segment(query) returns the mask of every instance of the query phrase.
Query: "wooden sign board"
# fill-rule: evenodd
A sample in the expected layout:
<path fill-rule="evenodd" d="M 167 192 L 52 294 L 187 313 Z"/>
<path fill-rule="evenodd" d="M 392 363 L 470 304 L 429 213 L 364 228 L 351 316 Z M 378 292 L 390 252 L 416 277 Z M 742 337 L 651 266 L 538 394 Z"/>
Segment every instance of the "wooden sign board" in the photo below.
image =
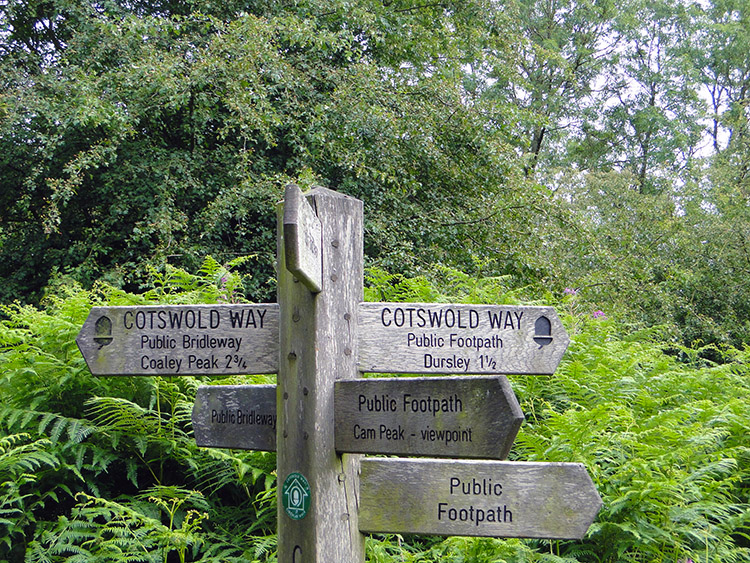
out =
<path fill-rule="evenodd" d="M 553 374 L 569 343 L 569 338 L 553 307 L 545 307 L 409 303 L 361 303 L 359 309 L 358 367 L 361 372 L 392 373 L 535 374 L 542 375 Z"/>
<path fill-rule="evenodd" d="M 582 538 L 602 503 L 581 464 L 419 460 L 366 458 L 348 453 L 364 452 L 441 456 L 506 457 L 523 416 L 505 378 L 466 378 L 436 382 L 425 378 L 394 383 L 384 380 L 344 383 L 362 373 L 553 374 L 570 339 L 552 308 L 478 305 L 363 303 L 363 202 L 320 187 L 304 195 L 297 186 L 288 186 L 278 214 L 278 304 L 93 307 L 75 342 L 94 375 L 208 375 L 278 373 L 277 386 L 206 386 L 199 388 L 192 417 L 197 444 L 201 446 L 277 450 L 277 473 L 281 487 L 278 508 L 278 560 L 283 563 L 364 562 L 364 532 L 547 538 Z"/>
<path fill-rule="evenodd" d="M 366 458 L 361 461 L 360 505 L 359 524 L 361 531 L 375 533 L 407 533 L 445 535 L 561 539 L 582 539 L 601 507 L 602 502 L 584 466 L 576 463 L 547 463 L 467 460 L 453 461 Z"/>
<path fill-rule="evenodd" d="M 496 459 L 506 459 L 524 417 L 517 400 L 505 376 L 491 377 L 433 378 L 386 378 L 360 379 L 334 382 L 335 447 L 338 452 Z"/>
<path fill-rule="evenodd" d="M 216 385 L 198 387 L 192 414 L 193 429 L 197 445 L 201 447 L 245 449 L 267 451 L 276 451 L 277 402 L 275 385 Z"/>
<path fill-rule="evenodd" d="M 97 375 L 206 375 L 275 373 L 278 369 L 279 343 L 279 309 L 277 304 L 254 305 L 245 304 L 203 305 L 93 307 L 76 340 L 79 348 L 92 374 Z"/>
<path fill-rule="evenodd" d="M 298 279 L 304 283 L 312 293 L 319 293 L 322 288 L 322 254 L 321 250 L 322 234 L 322 224 L 300 189 L 295 185 L 291 184 L 286 187 L 285 192 L 283 224 L 283 235 L 285 247 L 285 260 L 287 269 Z"/>

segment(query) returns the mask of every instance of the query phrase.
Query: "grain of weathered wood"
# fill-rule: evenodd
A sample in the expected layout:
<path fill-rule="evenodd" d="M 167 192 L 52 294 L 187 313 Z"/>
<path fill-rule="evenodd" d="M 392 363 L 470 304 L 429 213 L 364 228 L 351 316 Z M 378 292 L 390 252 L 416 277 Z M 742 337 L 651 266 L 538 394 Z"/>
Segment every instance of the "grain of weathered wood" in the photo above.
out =
<path fill-rule="evenodd" d="M 314 293 L 320 292 L 322 287 L 322 252 L 321 248 L 322 226 L 311 205 L 298 186 L 291 184 L 285 188 L 283 228 L 283 235 L 285 247 L 285 260 L 287 269 Z"/>
<path fill-rule="evenodd" d="M 196 305 L 93 308 L 76 341 L 93 374 L 101 375 L 207 375 L 278 372 L 278 386 L 206 386 L 199 388 L 192 419 L 199 446 L 277 450 L 277 475 L 282 487 L 278 511 L 278 560 L 282 563 L 357 563 L 364 560 L 364 531 L 453 535 L 552 538 L 582 538 L 602 502 L 581 464 L 383 459 L 362 460 L 360 455 L 337 455 L 335 447 L 342 451 L 450 456 L 506 457 L 523 415 L 505 377 L 487 378 L 488 388 L 468 378 L 435 382 L 423 379 L 338 383 L 344 391 L 335 409 L 346 439 L 334 438 L 334 381 L 355 379 L 362 372 L 495 374 L 552 374 L 568 344 L 568 336 L 552 308 L 475 305 L 362 303 L 363 250 L 361 201 L 319 187 L 305 196 L 296 186 L 289 186 L 278 217 L 279 305 Z M 357 428 L 374 430 L 377 440 L 398 443 L 394 447 L 377 444 L 371 433 L 353 438 Z"/>
<path fill-rule="evenodd" d="M 224 448 L 271 451 L 276 451 L 276 431 L 277 421 L 275 385 L 210 385 L 198 387 L 192 414 L 192 423 L 196 444 L 201 447 Z"/>
<path fill-rule="evenodd" d="M 553 374 L 569 343 L 569 338 L 553 307 L 418 303 L 362 303 L 359 308 L 360 329 L 358 365 L 361 372 L 394 373 L 454 373 L 477 374 Z"/>
<path fill-rule="evenodd" d="M 469 458 L 506 459 L 523 419 L 522 411 L 506 377 L 491 377 L 391 378 L 360 379 L 336 382 L 334 406 L 336 449 L 343 452 Z"/>
<path fill-rule="evenodd" d="M 275 304 L 254 305 L 246 304 L 226 305 L 123 306 L 93 307 L 76 340 L 79 348 L 91 372 L 95 375 L 208 375 L 276 373 L 278 366 L 279 307 Z"/>
<path fill-rule="evenodd" d="M 543 463 L 496 461 L 443 461 L 433 460 L 364 458 L 361 463 L 360 529 L 365 532 L 378 532 L 559 539 L 582 539 L 603 504 L 584 466 L 576 463 Z"/>
<path fill-rule="evenodd" d="M 314 294 L 302 283 L 295 283 L 293 274 L 285 267 L 279 267 L 280 339 L 281 358 L 278 379 L 277 473 L 280 484 L 292 473 L 300 473 L 308 480 L 311 492 L 309 513 L 297 521 L 288 516 L 280 501 L 278 512 L 278 558 L 281 563 L 348 563 L 364 561 L 364 539 L 358 528 L 357 479 L 359 456 L 346 454 L 338 457 L 334 447 L 333 407 L 333 384 L 336 379 L 357 377 L 356 358 L 357 306 L 363 295 L 362 201 L 320 188 L 307 195 L 321 222 L 323 271 L 321 292 Z M 280 265 L 286 264 L 284 253 L 285 243 L 279 243 Z"/>

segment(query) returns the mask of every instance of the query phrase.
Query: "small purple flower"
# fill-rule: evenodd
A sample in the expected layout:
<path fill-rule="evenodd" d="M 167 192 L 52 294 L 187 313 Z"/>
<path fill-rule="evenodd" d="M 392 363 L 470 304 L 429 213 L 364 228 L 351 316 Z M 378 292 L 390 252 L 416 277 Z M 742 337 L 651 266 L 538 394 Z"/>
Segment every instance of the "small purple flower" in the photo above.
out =
<path fill-rule="evenodd" d="M 564 290 L 564 294 L 566 295 L 573 296 L 577 295 L 577 290 L 573 288 L 566 287 Z"/>
<path fill-rule="evenodd" d="M 600 310 L 597 310 L 592 313 L 592 316 L 597 319 L 605 319 L 607 318 L 605 313 L 604 312 Z"/>

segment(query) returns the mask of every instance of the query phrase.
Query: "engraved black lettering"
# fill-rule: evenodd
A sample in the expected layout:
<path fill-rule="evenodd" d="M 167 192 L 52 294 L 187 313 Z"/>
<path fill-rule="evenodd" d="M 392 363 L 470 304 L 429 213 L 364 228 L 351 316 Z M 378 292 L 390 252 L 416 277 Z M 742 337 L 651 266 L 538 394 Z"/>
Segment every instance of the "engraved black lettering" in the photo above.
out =
<path fill-rule="evenodd" d="M 384 327 L 385 326 L 390 326 L 392 321 L 389 319 L 386 323 L 386 314 L 390 314 L 390 312 L 391 312 L 389 308 L 385 307 L 381 312 L 381 321 Z"/>

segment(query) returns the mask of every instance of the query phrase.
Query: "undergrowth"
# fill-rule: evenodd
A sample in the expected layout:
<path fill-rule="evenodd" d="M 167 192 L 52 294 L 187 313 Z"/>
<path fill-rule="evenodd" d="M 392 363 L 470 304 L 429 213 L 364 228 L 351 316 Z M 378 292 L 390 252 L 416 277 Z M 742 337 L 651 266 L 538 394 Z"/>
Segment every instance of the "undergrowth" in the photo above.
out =
<path fill-rule="evenodd" d="M 58 284 L 40 308 L 15 304 L 2 306 L 0 330 L 0 562 L 210 561 L 221 562 L 267 560 L 274 548 L 275 500 L 269 493 L 275 486 L 275 454 L 263 452 L 247 452 L 197 448 L 193 439 L 190 417 L 198 385 L 226 381 L 237 383 L 268 382 L 266 377 L 242 376 L 207 379 L 188 377 L 95 377 L 90 374 L 74 341 L 92 306 L 167 303 L 207 303 L 241 301 L 239 277 L 232 273 L 233 264 L 225 267 L 208 258 L 195 276 L 176 269 L 154 276 L 153 288 L 141 295 L 128 294 L 101 283 L 89 291 L 71 284 Z"/>
<path fill-rule="evenodd" d="M 0 562 L 188 562 L 276 561 L 275 454 L 196 448 L 189 418 L 198 384 L 270 383 L 274 378 L 251 376 L 216 378 L 92 377 L 78 351 L 74 340 L 92 305 L 241 302 L 241 282 L 231 269 L 208 258 L 197 275 L 178 270 L 153 275 L 153 288 L 137 296 L 100 284 L 89 291 L 68 283 L 56 283 L 41 307 L 3 305 L 0 324 Z M 606 311 L 585 310 L 572 292 L 556 296 L 526 288 L 512 288 L 511 279 L 474 277 L 446 268 L 435 268 L 429 277 L 405 278 L 377 270 L 369 271 L 365 293 L 367 300 L 555 305 L 571 337 L 570 346 L 554 376 L 513 376 L 509 378 L 526 417 L 510 455 L 513 460 L 583 462 L 605 504 L 583 541 L 373 535 L 366 540 L 367 561 L 382 563 L 411 562 L 495 563 L 500 562 L 600 563 L 639 562 L 701 563 L 750 561 L 750 441 L 747 430 L 750 419 L 750 349 L 727 348 L 705 355 L 699 346 L 676 353 L 658 327 L 635 331 Z M 700 358 L 722 356 L 721 365 Z"/>

